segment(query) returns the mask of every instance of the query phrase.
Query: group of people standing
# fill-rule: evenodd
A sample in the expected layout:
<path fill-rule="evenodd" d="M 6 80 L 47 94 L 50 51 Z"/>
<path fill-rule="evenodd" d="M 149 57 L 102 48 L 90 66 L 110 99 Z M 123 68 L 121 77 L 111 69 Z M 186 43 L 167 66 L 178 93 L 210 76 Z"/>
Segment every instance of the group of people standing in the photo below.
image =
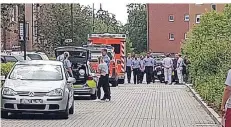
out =
<path fill-rule="evenodd" d="M 155 82 L 153 72 L 154 68 L 156 64 L 156 62 L 151 56 L 148 52 L 146 57 L 142 56 L 138 57 L 138 55 L 134 55 L 133 58 L 129 53 L 126 62 L 126 70 L 128 83 L 131 83 L 131 73 L 133 70 L 133 76 L 134 84 L 138 84 L 143 82 L 143 78 L 145 73 L 146 73 L 146 78 L 147 84 L 150 84 L 151 82 Z"/>
<path fill-rule="evenodd" d="M 139 57 L 136 55 L 131 56 L 129 53 L 126 62 L 126 70 L 128 83 L 131 83 L 131 73 L 133 70 L 133 76 L 134 84 L 138 84 L 143 82 L 144 75 L 146 72 L 146 78 L 147 84 L 150 84 L 151 82 L 155 83 L 155 77 L 154 73 L 156 65 L 156 60 L 153 58 L 152 57 L 150 52 L 148 52 L 146 56 L 146 57 L 141 56 Z M 181 56 L 181 54 L 176 54 L 174 59 L 172 58 L 170 54 L 166 54 L 166 56 L 163 60 L 162 65 L 164 68 L 164 75 L 165 83 L 168 84 L 172 84 L 172 78 L 177 79 L 178 79 L 179 84 L 182 84 L 188 80 L 188 70 L 187 68 L 190 63 L 186 57 L 183 59 Z M 173 74 L 174 72 L 174 76 Z"/>

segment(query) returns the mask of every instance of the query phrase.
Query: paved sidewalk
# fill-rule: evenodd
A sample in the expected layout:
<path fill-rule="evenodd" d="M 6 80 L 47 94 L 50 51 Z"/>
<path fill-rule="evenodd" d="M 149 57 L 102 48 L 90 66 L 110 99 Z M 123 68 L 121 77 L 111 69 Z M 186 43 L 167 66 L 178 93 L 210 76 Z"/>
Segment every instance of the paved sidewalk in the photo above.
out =
<path fill-rule="evenodd" d="M 47 126 L 52 127 L 116 127 L 218 127 L 211 118 L 194 98 L 186 86 L 168 85 L 161 84 L 155 83 L 157 84 L 148 85 L 144 84 L 138 85 L 121 85 L 118 87 L 112 89 L 112 102 L 94 102 L 90 100 L 75 100 L 75 114 L 70 116 L 68 120 L 62 120 L 58 119 L 53 116 L 35 115 L 12 116 L 12 119 L 2 119 L 1 122 L 2 127 L 14 127 L 18 126 L 25 127 L 36 127 L 38 126 L 43 127 Z"/>

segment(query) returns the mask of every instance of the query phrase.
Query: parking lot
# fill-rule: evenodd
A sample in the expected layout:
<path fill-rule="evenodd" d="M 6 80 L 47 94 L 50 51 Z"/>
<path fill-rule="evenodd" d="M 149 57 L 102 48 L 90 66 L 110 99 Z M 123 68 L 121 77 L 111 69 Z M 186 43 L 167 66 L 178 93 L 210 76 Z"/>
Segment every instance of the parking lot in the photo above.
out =
<path fill-rule="evenodd" d="M 52 127 L 62 127 L 66 126 L 85 127 L 149 127 L 219 127 L 215 123 L 211 118 L 194 98 L 186 86 L 180 85 L 166 85 L 158 83 L 150 85 L 143 84 L 137 85 L 127 84 L 114 88 L 114 86 L 111 90 L 112 94 L 112 98 L 111 102 L 94 102 L 86 97 L 83 98 L 81 97 L 76 98 L 75 103 L 75 113 L 69 116 L 69 119 L 65 120 L 61 119 L 54 115 L 27 114 L 19 115 L 11 115 L 9 119 L 1 119 L 1 123 L 2 127 L 14 127 L 18 126 L 25 127 L 43 127 L 47 126 Z"/>

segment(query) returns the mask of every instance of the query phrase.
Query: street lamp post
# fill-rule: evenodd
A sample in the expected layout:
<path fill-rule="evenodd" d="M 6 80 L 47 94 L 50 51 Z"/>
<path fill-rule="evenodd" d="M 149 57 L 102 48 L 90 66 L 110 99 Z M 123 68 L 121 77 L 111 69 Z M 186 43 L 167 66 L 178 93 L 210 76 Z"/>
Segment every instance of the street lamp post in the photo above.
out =
<path fill-rule="evenodd" d="M 71 32 L 72 36 L 71 34 L 72 38 L 72 43 L 74 38 L 74 33 L 73 28 L 74 30 L 73 26 L 74 28 L 73 23 L 73 3 L 71 3 Z"/>

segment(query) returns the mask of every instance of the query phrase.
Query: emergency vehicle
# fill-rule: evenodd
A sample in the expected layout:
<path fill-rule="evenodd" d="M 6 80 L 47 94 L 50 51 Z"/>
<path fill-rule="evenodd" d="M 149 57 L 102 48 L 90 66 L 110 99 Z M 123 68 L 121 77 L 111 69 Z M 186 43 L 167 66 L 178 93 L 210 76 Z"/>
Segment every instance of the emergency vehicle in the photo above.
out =
<path fill-rule="evenodd" d="M 109 82 L 113 85 L 111 86 L 116 87 L 118 84 L 118 75 L 116 70 L 116 66 L 114 56 L 114 49 L 113 47 L 109 45 L 93 44 L 89 44 L 87 45 L 83 45 L 83 47 L 91 51 L 91 59 L 89 61 L 90 65 L 94 71 L 97 71 L 99 62 L 98 59 L 101 55 L 102 57 L 102 49 L 107 49 L 107 55 L 108 55 L 110 59 L 109 72 Z"/>
<path fill-rule="evenodd" d="M 116 72 L 118 72 L 118 83 L 120 84 L 124 84 L 125 76 L 125 58 L 126 46 L 125 42 L 126 36 L 125 34 L 112 34 L 106 33 L 104 34 L 89 34 L 88 36 L 88 40 L 90 44 L 99 44 L 112 45 L 110 46 L 114 47 L 115 57 L 115 61 L 117 68 L 116 67 Z"/>

